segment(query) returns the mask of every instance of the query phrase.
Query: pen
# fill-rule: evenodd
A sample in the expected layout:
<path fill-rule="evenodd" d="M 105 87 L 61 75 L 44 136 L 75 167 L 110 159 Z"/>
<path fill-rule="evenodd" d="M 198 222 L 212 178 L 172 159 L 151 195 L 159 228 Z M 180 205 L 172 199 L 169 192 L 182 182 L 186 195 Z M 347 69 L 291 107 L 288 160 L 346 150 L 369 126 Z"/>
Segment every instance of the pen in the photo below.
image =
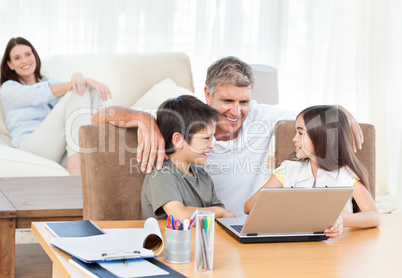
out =
<path fill-rule="evenodd" d="M 188 228 L 189 230 L 192 229 L 193 226 L 195 222 L 196 215 L 198 211 L 198 208 L 193 214 L 190 219 L 190 224 Z"/>

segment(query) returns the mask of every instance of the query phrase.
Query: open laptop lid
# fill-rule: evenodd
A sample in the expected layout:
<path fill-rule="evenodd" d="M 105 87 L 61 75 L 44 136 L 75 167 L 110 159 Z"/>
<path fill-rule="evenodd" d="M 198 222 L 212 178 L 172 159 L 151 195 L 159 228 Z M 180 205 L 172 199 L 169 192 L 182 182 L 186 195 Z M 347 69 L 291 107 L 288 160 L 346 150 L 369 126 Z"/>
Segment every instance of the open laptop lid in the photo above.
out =
<path fill-rule="evenodd" d="M 261 190 L 244 225 L 241 234 L 256 233 L 297 233 L 322 232 L 333 225 L 342 211 L 353 191 L 353 187 L 326 187 L 322 188 L 265 188 Z"/>
<path fill-rule="evenodd" d="M 355 188 L 342 186 L 341 187 L 307 188 L 265 188 L 261 190 L 257 198 L 247 219 L 235 218 L 221 218 L 217 219 L 219 224 L 234 237 L 241 242 L 263 242 L 296 241 L 323 240 L 328 239 L 323 232 L 326 228 L 332 226 L 342 211 L 346 203 Z M 244 224 L 240 232 L 237 232 L 233 225 L 241 225 Z"/>

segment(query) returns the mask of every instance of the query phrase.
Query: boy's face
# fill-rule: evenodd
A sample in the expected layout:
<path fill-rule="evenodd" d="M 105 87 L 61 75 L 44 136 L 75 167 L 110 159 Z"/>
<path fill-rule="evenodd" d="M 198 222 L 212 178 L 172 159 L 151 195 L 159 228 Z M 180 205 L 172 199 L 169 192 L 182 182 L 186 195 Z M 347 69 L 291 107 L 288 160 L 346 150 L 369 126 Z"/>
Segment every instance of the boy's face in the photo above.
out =
<path fill-rule="evenodd" d="M 202 165 L 206 164 L 209 152 L 214 146 L 212 140 L 215 133 L 215 124 L 212 124 L 194 134 L 189 144 L 186 143 L 184 148 L 188 162 L 198 165 Z"/>

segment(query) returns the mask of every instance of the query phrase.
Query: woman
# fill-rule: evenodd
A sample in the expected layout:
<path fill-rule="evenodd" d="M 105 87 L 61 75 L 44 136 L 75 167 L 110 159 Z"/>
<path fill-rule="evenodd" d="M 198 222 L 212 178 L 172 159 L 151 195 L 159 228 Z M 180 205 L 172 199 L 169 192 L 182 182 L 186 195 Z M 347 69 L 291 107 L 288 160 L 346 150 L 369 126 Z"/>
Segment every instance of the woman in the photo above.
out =
<path fill-rule="evenodd" d="M 52 160 L 59 163 L 67 150 L 68 159 L 66 168 L 70 175 L 80 175 L 80 157 L 78 143 L 78 130 L 81 125 L 90 123 L 91 114 L 95 112 L 99 105 L 100 99 L 104 101 L 111 97 L 111 92 L 107 86 L 95 80 L 83 77 L 82 73 L 75 73 L 69 82 L 60 83 L 50 78 L 42 76 L 40 72 L 41 66 L 40 58 L 32 44 L 24 38 L 18 37 L 10 39 L 5 50 L 1 64 L 1 81 L 0 95 L 4 108 L 7 127 L 11 136 L 11 145 L 15 147 Z"/>
<path fill-rule="evenodd" d="M 365 168 L 358 160 L 353 151 L 353 137 L 347 117 L 341 110 L 333 106 L 324 105 L 310 107 L 302 111 L 296 118 L 295 135 L 293 139 L 295 145 L 296 159 L 285 160 L 276 170 L 274 174 L 263 187 L 317 187 L 345 185 L 354 187 L 353 197 L 360 210 L 354 213 L 351 198 L 347 203 L 337 222 L 334 226 L 324 231 L 327 236 L 333 238 L 340 236 L 344 226 L 364 228 L 380 226 L 380 217 L 374 201 L 367 189 L 369 183 Z M 245 204 L 244 209 L 245 213 L 249 213 L 258 194 L 257 191 Z"/>

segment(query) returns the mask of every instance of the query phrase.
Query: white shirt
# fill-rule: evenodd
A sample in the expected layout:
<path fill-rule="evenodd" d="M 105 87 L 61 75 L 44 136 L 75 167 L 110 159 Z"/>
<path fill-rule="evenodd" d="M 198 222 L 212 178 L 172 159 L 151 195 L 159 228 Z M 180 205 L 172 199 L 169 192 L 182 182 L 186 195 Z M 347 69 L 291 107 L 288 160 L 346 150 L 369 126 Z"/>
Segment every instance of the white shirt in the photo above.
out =
<path fill-rule="evenodd" d="M 295 119 L 296 115 L 295 111 L 284 110 L 274 106 L 263 104 L 258 104 L 254 99 L 250 103 L 250 109 L 247 117 L 243 123 L 237 138 L 227 141 L 214 141 L 215 148 L 210 152 L 205 169 L 211 177 L 214 183 L 217 196 L 224 204 L 227 209 L 232 212 L 238 217 L 245 216 L 244 211 L 244 203 L 263 185 L 265 173 L 267 172 L 267 163 L 269 142 L 274 132 L 277 121 L 284 119 Z"/>
<path fill-rule="evenodd" d="M 347 166 L 334 171 L 326 171 L 322 169 L 318 169 L 317 174 L 316 182 L 314 185 L 314 177 L 311 168 L 310 160 L 306 160 L 302 162 L 296 161 L 285 160 L 274 172 L 275 175 L 281 183 L 283 187 L 305 187 L 309 188 L 316 187 L 353 186 L 359 179 L 356 174 Z M 353 213 L 352 196 L 348 201 L 344 209 L 352 213 Z"/>

